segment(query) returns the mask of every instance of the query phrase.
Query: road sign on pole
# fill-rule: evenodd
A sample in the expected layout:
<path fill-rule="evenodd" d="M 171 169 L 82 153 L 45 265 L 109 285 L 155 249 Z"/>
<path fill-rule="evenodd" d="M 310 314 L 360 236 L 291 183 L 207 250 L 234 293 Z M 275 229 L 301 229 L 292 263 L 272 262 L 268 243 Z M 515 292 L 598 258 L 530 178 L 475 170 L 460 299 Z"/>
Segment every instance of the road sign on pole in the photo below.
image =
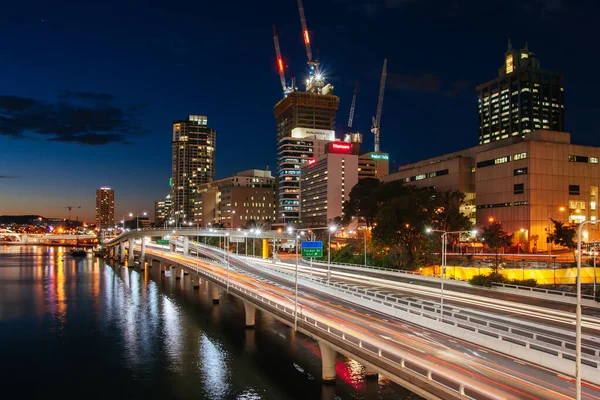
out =
<path fill-rule="evenodd" d="M 157 239 L 156 242 L 156 244 L 163 245 L 167 245 L 169 244 L 169 240 Z"/>
<path fill-rule="evenodd" d="M 305 241 L 301 243 L 302 257 L 323 257 L 323 241 Z"/>

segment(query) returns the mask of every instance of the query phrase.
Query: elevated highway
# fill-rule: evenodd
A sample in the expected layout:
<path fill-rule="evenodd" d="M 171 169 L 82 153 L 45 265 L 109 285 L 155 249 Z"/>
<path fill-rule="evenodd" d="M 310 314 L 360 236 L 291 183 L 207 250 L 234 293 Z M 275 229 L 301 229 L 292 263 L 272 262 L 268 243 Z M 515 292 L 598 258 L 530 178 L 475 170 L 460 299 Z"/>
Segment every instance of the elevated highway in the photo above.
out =
<path fill-rule="evenodd" d="M 304 271 L 299 278 L 298 307 L 295 313 L 294 300 L 295 275 L 288 266 L 266 265 L 205 246 L 194 246 L 182 239 L 181 249 L 185 254 L 174 252 L 172 248 L 149 248 L 143 240 L 138 248 L 141 266 L 163 271 L 169 269 L 175 278 L 209 281 L 218 295 L 219 287 L 245 301 L 247 324 L 253 325 L 255 308 L 274 315 L 281 321 L 293 327 L 295 321 L 299 331 L 317 340 L 322 353 L 323 379 L 335 379 L 334 356 L 337 351 L 364 364 L 370 371 L 380 373 L 426 398 L 470 398 L 474 399 L 509 398 L 535 398 L 552 399 L 573 398 L 574 384 L 569 372 L 574 363 L 569 358 L 569 348 L 564 349 L 564 357 L 529 348 L 501 345 L 489 335 L 490 328 L 478 331 L 462 328 L 463 335 L 451 335 L 459 331 L 450 323 L 452 310 L 441 320 L 438 309 L 422 310 L 418 318 L 405 318 L 416 311 L 401 311 L 400 303 L 393 304 L 386 293 L 363 294 L 355 295 L 346 281 L 346 288 L 340 287 L 343 282 L 327 282 L 317 277 L 318 271 Z M 584 398 L 600 398 L 598 379 L 600 372 L 597 366 L 584 365 Z M 113 255 L 125 260 L 125 240 L 133 248 L 133 242 L 126 236 L 109 242 Z M 516 353 L 536 353 L 536 358 L 506 354 L 508 346 Z M 542 358 L 552 361 L 557 368 L 542 367 Z M 594 351 L 594 344 L 591 339 L 584 344 Z M 128 263 L 133 266 L 133 252 L 129 252 Z M 593 353 L 587 358 L 594 361 L 599 354 Z M 188 255 L 191 251 L 202 257 Z M 332 280 L 340 278 L 334 274 Z"/>

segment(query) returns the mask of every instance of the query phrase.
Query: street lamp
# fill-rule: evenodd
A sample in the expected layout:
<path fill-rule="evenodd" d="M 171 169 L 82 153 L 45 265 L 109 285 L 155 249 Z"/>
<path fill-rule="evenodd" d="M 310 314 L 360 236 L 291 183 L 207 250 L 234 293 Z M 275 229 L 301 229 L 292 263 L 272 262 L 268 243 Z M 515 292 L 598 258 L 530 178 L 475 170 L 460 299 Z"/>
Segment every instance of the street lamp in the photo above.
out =
<path fill-rule="evenodd" d="M 337 226 L 333 225 L 329 227 L 328 231 L 329 235 L 328 244 L 328 263 L 327 282 L 329 283 L 330 278 L 331 274 L 330 253 L 331 253 L 331 233 L 335 233 L 338 229 Z"/>
<path fill-rule="evenodd" d="M 298 295 L 298 282 L 299 260 L 299 256 L 298 251 L 300 238 L 304 235 L 304 231 L 300 231 L 299 234 L 295 234 L 295 257 L 296 255 L 295 264 L 295 290 L 294 313 L 294 331 L 297 331 L 297 317 Z M 299 229 L 290 228 L 289 226 L 286 230 L 288 234 L 292 234 Z"/>
<path fill-rule="evenodd" d="M 582 229 L 585 224 L 596 224 L 596 221 L 586 220 L 580 223 L 578 229 L 577 246 L 577 295 L 576 318 L 576 400 L 581 400 L 581 313 L 582 315 L 581 306 L 581 253 L 582 255 L 581 243 Z"/>
<path fill-rule="evenodd" d="M 227 286 L 226 290 L 228 294 L 229 291 L 229 282 L 230 284 L 229 277 L 229 245 L 226 245 L 226 256 L 227 274 Z M 227 232 L 225 238 L 225 242 L 227 242 L 229 238 L 229 232 Z"/>
<path fill-rule="evenodd" d="M 436 230 L 429 228 L 425 229 L 428 233 L 433 232 L 442 232 L 441 239 L 442 237 L 442 266 L 440 296 L 440 312 L 441 320 L 443 320 L 444 310 L 444 284 L 446 267 L 447 259 L 447 234 L 456 234 L 469 233 L 474 235 L 478 232 L 476 230 L 472 230 L 468 231 L 467 230 L 457 231 L 452 231 Z"/>

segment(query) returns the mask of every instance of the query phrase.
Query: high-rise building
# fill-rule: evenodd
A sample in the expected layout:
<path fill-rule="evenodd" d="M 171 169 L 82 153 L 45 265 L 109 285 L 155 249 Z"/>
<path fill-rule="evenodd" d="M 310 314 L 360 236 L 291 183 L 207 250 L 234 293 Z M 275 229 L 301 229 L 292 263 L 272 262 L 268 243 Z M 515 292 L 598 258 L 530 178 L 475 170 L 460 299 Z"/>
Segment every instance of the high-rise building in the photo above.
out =
<path fill-rule="evenodd" d="M 319 93 L 307 92 L 291 92 L 274 106 L 274 114 L 277 124 L 277 133 L 278 155 L 277 164 L 278 188 L 278 208 L 277 215 L 280 222 L 298 222 L 300 217 L 300 168 L 310 158 L 318 157 L 324 154 L 327 143 L 335 140 L 335 120 L 339 102 L 339 98 L 333 95 L 333 86 L 327 84 Z"/>
<path fill-rule="evenodd" d="M 509 41 L 508 49 L 505 55 L 505 63 L 499 70 L 499 77 L 477 87 L 479 102 L 479 145 L 516 136 L 522 136 L 529 132 L 542 129 L 556 131 L 564 131 L 564 97 L 563 74 L 541 69 L 540 62 L 526 45 L 524 49 L 517 50 L 513 49 Z"/>
<path fill-rule="evenodd" d="M 380 152 L 369 152 L 359 156 L 358 161 L 358 179 L 371 178 L 380 179 L 384 176 L 389 174 L 389 154 Z"/>
<path fill-rule="evenodd" d="M 96 225 L 98 229 L 106 229 L 114 227 L 114 191 L 109 187 L 104 186 L 96 190 Z"/>
<path fill-rule="evenodd" d="M 196 194 L 195 209 L 195 219 L 194 224 L 200 227 L 208 227 L 217 223 L 223 224 L 226 228 L 241 228 L 250 221 L 267 224 L 275 222 L 275 179 L 268 170 L 246 170 L 238 173 L 230 177 L 200 185 Z"/>
<path fill-rule="evenodd" d="M 193 222 L 194 218 L 194 200 L 198 185 L 213 181 L 215 172 L 216 130 L 208 128 L 208 117 L 203 115 L 189 115 L 188 120 L 173 121 L 172 152 L 172 171 L 171 192 L 172 208 L 171 215 L 178 225 Z"/>
<path fill-rule="evenodd" d="M 301 167 L 301 197 L 302 201 L 301 212 L 301 221 L 304 226 L 308 227 L 327 226 L 334 218 L 342 216 L 344 201 L 349 200 L 350 191 L 358 181 L 358 155 L 352 153 L 352 144 L 343 142 L 331 142 L 328 147 L 328 153 L 318 158 L 311 159 Z"/>

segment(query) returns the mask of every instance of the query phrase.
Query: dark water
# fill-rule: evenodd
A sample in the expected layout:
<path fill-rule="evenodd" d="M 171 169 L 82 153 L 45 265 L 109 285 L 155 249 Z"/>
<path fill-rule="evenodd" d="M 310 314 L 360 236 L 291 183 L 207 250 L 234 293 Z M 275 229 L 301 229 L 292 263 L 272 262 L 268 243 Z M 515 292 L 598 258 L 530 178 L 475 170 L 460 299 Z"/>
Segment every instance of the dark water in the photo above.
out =
<path fill-rule="evenodd" d="M 194 291 L 189 282 L 161 276 L 157 268 L 145 271 L 107 265 L 103 260 L 89 258 L 77 261 L 65 254 L 66 249 L 57 247 L 0 246 L 0 380 L 5 395 L 8 388 L 20 398 L 100 398 L 245 399 L 417 399 L 415 395 L 382 377 L 377 381 L 364 381 L 361 365 L 351 360 L 339 356 L 337 364 L 338 378 L 335 386 L 322 385 L 319 352 L 316 342 L 293 331 L 267 315 L 258 312 L 256 329 L 245 329 L 243 304 L 235 298 L 222 296 L 220 305 L 213 306 L 205 285 Z"/>

